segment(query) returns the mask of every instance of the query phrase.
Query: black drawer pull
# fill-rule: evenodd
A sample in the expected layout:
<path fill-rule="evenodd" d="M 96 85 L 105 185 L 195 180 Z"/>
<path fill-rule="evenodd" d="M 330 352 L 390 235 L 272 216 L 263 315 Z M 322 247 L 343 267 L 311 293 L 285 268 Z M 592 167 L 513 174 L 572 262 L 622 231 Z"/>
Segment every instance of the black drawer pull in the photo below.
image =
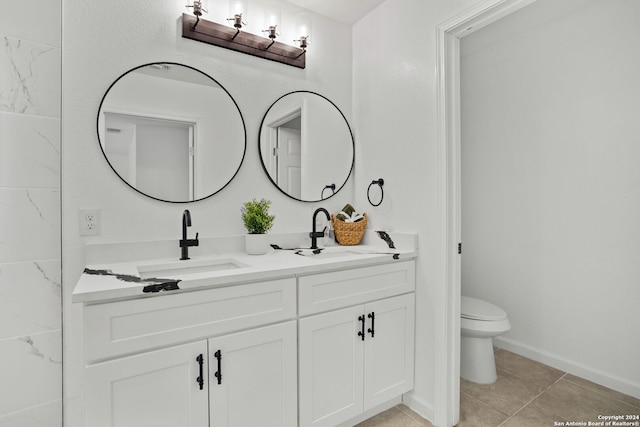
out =
<path fill-rule="evenodd" d="M 199 365 L 199 377 L 195 380 L 198 382 L 200 390 L 203 390 L 204 386 L 203 367 L 204 357 L 203 359 L 203 354 L 200 354 L 196 359 Z"/>
<path fill-rule="evenodd" d="M 365 319 L 364 315 L 362 315 L 358 317 L 358 319 L 361 323 L 361 331 L 358 332 L 358 336 L 360 336 L 362 341 L 366 340 L 365 339 Z"/>
<path fill-rule="evenodd" d="M 372 312 L 368 314 L 368 318 L 372 319 L 371 320 L 371 328 L 368 329 L 368 331 L 371 335 L 371 337 L 374 337 L 375 329 L 375 314 L 376 313 Z"/>
<path fill-rule="evenodd" d="M 214 355 L 217 360 L 217 372 L 214 374 L 217 379 L 217 383 L 221 385 L 222 379 L 221 367 L 222 369 L 221 361 L 221 352 L 219 349 Z"/>

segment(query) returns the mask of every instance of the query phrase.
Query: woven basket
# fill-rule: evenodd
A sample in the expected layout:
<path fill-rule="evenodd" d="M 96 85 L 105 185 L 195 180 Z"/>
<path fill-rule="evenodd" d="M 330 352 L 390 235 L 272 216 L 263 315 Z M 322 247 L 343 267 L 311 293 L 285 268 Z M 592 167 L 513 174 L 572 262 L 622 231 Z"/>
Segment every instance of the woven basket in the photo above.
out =
<path fill-rule="evenodd" d="M 358 245 L 363 237 L 368 220 L 366 214 L 363 214 L 364 219 L 360 221 L 348 223 L 341 220 L 332 215 L 332 222 L 335 233 L 336 239 L 340 245 L 349 246 Z"/>

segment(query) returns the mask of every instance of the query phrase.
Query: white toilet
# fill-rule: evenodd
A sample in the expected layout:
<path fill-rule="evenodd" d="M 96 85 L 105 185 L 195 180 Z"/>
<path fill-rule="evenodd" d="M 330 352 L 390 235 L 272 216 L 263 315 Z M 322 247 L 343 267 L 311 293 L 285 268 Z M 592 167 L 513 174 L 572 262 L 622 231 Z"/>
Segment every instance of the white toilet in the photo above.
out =
<path fill-rule="evenodd" d="M 487 384 L 495 382 L 497 378 L 492 338 L 508 331 L 511 327 L 505 311 L 494 305 L 479 299 L 461 296 L 461 334 L 460 377 L 478 384 Z"/>

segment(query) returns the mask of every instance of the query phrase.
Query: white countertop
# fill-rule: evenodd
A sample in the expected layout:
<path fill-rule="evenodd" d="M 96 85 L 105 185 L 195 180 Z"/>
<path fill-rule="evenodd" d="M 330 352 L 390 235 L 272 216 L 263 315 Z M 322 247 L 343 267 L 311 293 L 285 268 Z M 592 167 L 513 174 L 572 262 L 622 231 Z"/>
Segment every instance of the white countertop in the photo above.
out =
<path fill-rule="evenodd" d="M 249 255 L 236 249 L 232 252 L 207 255 L 198 254 L 185 261 L 180 261 L 178 256 L 171 258 L 157 258 L 98 263 L 87 265 L 72 294 L 72 301 L 86 304 L 103 302 L 119 299 L 145 298 L 192 290 L 233 285 L 308 274 L 414 259 L 417 255 L 416 235 L 401 236 L 391 233 L 394 242 L 402 241 L 402 249 L 391 249 L 376 238 L 365 239 L 368 244 L 355 246 L 334 246 L 323 249 L 318 255 L 309 254 L 308 250 L 304 251 L 305 255 L 296 254 L 294 250 L 288 249 L 271 250 L 266 255 Z M 155 268 L 183 266 L 187 267 L 214 263 L 238 264 L 234 267 L 217 271 L 162 273 L 161 277 L 168 283 L 173 281 L 173 287 L 177 289 L 154 292 L 142 291 L 154 282 L 140 280 L 139 268 L 151 270 Z M 176 244 L 176 255 L 180 254 Z"/>

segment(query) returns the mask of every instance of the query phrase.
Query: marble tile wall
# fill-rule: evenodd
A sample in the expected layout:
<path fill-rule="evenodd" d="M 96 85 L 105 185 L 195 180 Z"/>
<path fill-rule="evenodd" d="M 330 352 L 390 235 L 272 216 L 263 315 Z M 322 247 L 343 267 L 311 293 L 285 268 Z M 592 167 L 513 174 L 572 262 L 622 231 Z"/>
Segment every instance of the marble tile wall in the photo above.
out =
<path fill-rule="evenodd" d="M 0 2 L 0 361 L 0 427 L 62 427 L 62 369 L 60 175 L 61 153 L 60 147 L 61 61 L 61 0 L 38 0 L 29 2 Z"/>

